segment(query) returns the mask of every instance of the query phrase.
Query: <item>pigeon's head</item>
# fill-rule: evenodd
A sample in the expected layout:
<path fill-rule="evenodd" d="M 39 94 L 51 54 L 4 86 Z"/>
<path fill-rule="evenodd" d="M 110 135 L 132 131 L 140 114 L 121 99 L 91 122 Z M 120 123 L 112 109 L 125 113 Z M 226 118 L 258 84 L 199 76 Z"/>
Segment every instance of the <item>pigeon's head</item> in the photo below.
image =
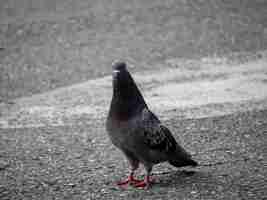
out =
<path fill-rule="evenodd" d="M 131 75 L 127 69 L 126 63 L 122 62 L 116 62 L 112 65 L 113 73 L 112 72 L 113 80 L 113 90 L 115 95 L 120 98 L 129 98 L 127 99 L 133 100 L 142 96 L 134 80 Z"/>
<path fill-rule="evenodd" d="M 127 63 L 121 62 L 115 62 L 112 66 L 113 71 L 112 73 L 113 79 L 113 83 L 117 85 L 118 84 L 122 85 L 121 84 L 125 85 L 126 84 L 130 82 L 128 81 L 132 82 L 132 79 L 130 74 L 127 69 L 126 64 Z"/>
<path fill-rule="evenodd" d="M 126 75 L 128 73 L 126 65 L 126 63 L 122 62 L 116 62 L 112 65 L 113 71 L 113 78 L 115 78 L 119 76 L 121 77 Z"/>

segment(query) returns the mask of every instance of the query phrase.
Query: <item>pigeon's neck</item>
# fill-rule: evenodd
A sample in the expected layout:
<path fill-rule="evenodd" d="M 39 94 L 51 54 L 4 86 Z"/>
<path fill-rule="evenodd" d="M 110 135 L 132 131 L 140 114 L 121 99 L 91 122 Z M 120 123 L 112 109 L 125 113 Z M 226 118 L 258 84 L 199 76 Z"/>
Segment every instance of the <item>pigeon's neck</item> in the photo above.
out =
<path fill-rule="evenodd" d="M 110 116 L 115 119 L 122 120 L 127 120 L 131 118 L 139 113 L 143 112 L 141 111 L 147 106 L 144 104 L 126 103 L 122 101 L 117 101 L 115 104 L 115 102 L 111 104 Z"/>
<path fill-rule="evenodd" d="M 143 97 L 141 93 L 134 82 L 133 84 L 119 85 L 115 85 L 113 88 L 113 94 L 110 111 L 110 114 L 113 118 L 122 120 L 126 120 L 137 114 L 142 112 L 143 109 L 147 107 L 147 106 Z"/>

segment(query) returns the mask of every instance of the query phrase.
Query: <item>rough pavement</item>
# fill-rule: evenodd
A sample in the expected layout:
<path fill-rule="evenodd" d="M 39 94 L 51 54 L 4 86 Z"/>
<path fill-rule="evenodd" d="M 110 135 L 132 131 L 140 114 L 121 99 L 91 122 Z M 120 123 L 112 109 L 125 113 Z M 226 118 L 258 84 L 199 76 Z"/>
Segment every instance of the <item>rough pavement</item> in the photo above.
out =
<path fill-rule="evenodd" d="M 266 146 L 267 114 L 267 63 L 265 59 L 234 66 L 209 64 L 203 61 L 193 69 L 186 69 L 179 67 L 175 67 L 166 71 L 151 71 L 141 74 L 133 74 L 142 90 L 152 110 L 160 116 L 183 146 L 190 151 L 201 165 L 193 171 L 197 173 L 189 173 L 183 170 L 178 170 L 166 164 L 157 165 L 154 170 L 156 184 L 148 191 L 138 190 L 133 188 L 123 189 L 117 188 L 114 183 L 125 175 L 127 171 L 127 162 L 119 162 L 124 158 L 119 151 L 112 146 L 106 135 L 104 128 L 104 118 L 106 114 L 111 96 L 111 80 L 109 76 L 34 96 L 17 99 L 11 104 L 1 104 L 0 131 L 0 195 L 1 199 L 178 199 L 266 199 L 267 152 Z M 194 169 L 184 169 L 190 172 Z"/>

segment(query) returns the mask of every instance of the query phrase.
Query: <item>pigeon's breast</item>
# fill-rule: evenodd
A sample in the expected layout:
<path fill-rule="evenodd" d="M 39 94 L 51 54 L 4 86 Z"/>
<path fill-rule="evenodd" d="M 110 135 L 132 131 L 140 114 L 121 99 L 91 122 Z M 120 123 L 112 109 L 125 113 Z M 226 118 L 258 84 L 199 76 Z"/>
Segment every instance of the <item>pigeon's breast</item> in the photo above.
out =
<path fill-rule="evenodd" d="M 135 146 L 138 139 L 138 134 L 135 133 L 138 131 L 138 126 L 137 121 L 133 118 L 134 119 L 127 120 L 125 121 L 112 119 L 108 119 L 106 125 L 107 132 L 113 144 L 118 147 L 122 149 L 131 149 Z"/>

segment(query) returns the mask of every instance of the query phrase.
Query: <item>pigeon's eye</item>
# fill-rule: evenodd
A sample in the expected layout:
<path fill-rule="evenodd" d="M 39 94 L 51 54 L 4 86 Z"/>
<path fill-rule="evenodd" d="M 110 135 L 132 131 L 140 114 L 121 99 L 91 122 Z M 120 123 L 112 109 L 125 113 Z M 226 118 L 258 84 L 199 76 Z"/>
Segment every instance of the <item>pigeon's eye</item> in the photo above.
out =
<path fill-rule="evenodd" d="M 114 72 L 115 74 L 121 72 L 118 70 L 113 70 L 113 74 Z"/>

